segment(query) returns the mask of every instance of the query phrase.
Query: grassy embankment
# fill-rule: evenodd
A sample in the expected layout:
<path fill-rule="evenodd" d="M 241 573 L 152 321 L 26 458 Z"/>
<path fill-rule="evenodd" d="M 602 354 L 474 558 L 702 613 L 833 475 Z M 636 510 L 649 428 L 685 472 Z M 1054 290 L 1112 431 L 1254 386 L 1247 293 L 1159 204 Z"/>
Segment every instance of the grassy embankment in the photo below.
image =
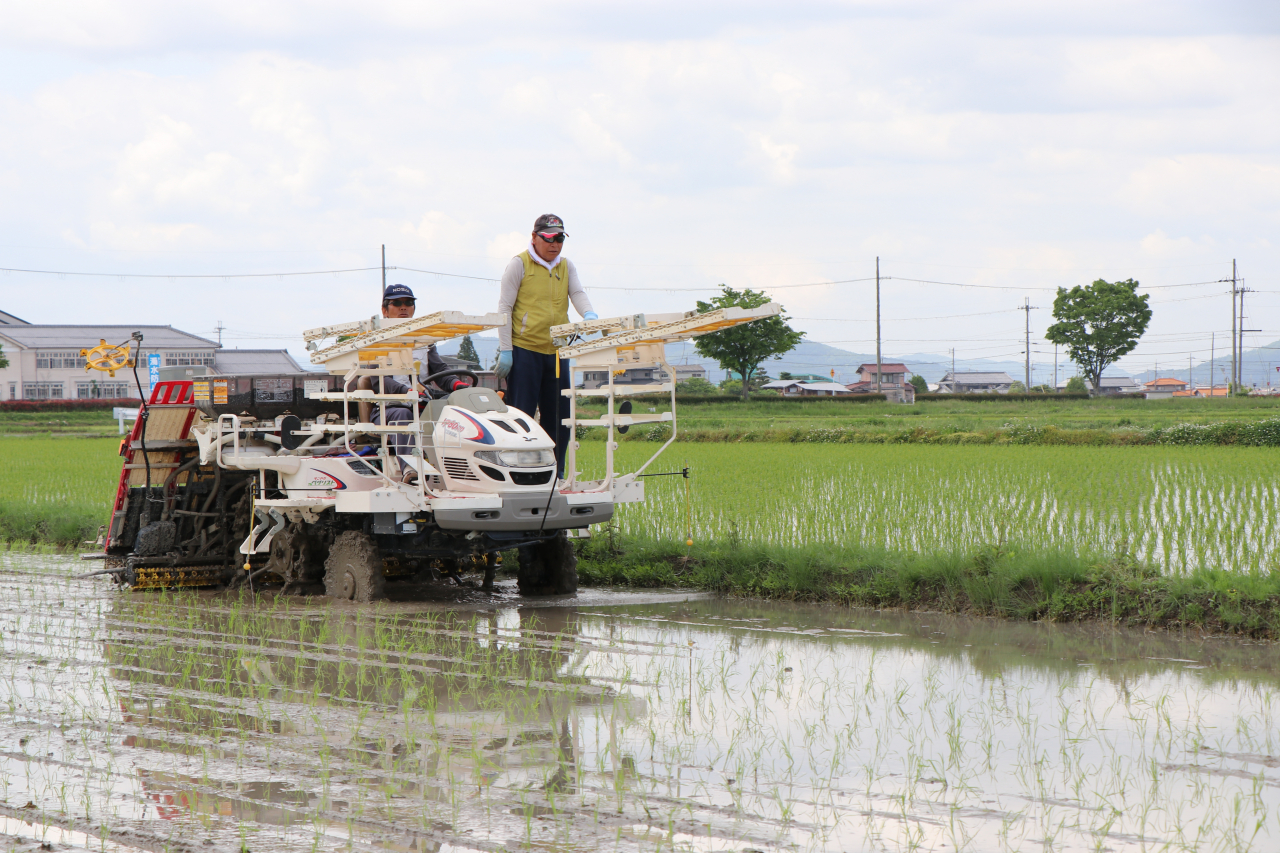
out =
<path fill-rule="evenodd" d="M 1149 400 L 1119 398 L 1016 400 L 995 397 L 985 400 L 929 400 L 909 406 L 873 401 L 754 399 L 747 404 L 728 396 L 720 398 L 696 398 L 679 403 L 680 440 L 709 441 L 908 443 L 1158 444 L 1160 434 L 1182 425 L 1228 424 L 1222 431 L 1238 430 L 1280 416 L 1280 397 Z M 109 409 L 93 411 L 0 411 L 0 437 L 111 437 L 118 433 Z M 662 399 L 633 398 L 637 412 L 668 411 L 669 405 Z M 637 427 L 622 440 L 644 440 L 650 430 Z M 592 416 L 600 410 L 583 404 L 583 416 Z M 599 438 L 602 430 L 590 430 L 588 436 Z"/>
<path fill-rule="evenodd" d="M 994 397 L 984 400 L 928 400 L 911 406 L 859 399 L 758 400 L 708 399 L 679 403 L 679 440 L 684 442 L 1000 444 L 1087 445 L 1234 444 L 1280 446 L 1280 398 L 1183 398 L 1155 401 L 1121 398 L 1016 400 Z M 666 437 L 666 427 L 634 427 L 622 441 L 642 441 Z M 667 412 L 670 406 L 661 399 L 633 398 L 636 412 Z M 583 430 L 585 440 L 603 440 L 603 428 Z M 599 410 L 583 406 L 584 416 L 597 414 Z"/>
<path fill-rule="evenodd" d="M 607 537 L 590 541 L 579 560 L 579 572 L 582 583 L 650 587 L 678 587 L 751 597 L 838 603 L 862 607 L 929 610 L 1024 620 L 1093 621 L 1162 628 L 1193 628 L 1212 633 L 1236 633 L 1257 638 L 1280 639 L 1280 574 L 1243 574 L 1220 570 L 1196 570 L 1187 575 L 1164 575 L 1128 555 L 1094 556 L 993 546 L 967 551 L 926 554 L 818 545 L 803 548 L 717 543 L 696 544 L 688 549 L 679 543 L 624 540 L 611 547 Z"/>
<path fill-rule="evenodd" d="M 52 437 L 99 438 L 118 436 L 118 422 L 111 417 L 111 408 L 106 409 L 70 411 L 0 411 L 0 437 Z M 131 422 L 126 422 L 126 429 L 132 426 Z"/>

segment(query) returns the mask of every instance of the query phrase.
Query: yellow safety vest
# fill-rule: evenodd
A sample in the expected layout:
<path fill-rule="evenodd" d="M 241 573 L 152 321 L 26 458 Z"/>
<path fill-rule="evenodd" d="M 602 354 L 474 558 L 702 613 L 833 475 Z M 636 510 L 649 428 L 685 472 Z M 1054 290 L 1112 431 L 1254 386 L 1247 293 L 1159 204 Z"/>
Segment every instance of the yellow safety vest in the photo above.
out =
<path fill-rule="evenodd" d="M 562 258 L 551 271 L 533 260 L 527 250 L 519 255 L 524 267 L 523 277 L 512 311 L 512 344 L 524 349 L 547 354 L 555 354 L 556 349 L 551 340 L 550 326 L 568 323 L 568 261 Z"/>

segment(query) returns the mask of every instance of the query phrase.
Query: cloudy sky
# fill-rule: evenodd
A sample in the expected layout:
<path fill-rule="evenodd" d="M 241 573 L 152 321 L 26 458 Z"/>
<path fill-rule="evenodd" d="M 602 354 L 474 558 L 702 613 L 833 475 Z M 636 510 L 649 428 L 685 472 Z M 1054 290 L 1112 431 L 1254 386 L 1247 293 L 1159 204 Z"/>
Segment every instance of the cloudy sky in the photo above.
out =
<path fill-rule="evenodd" d="M 1133 277 L 1150 289 L 1156 317 L 1141 348 L 1121 365 L 1131 370 L 1207 357 L 1214 331 L 1222 352 L 1232 306 L 1220 280 L 1237 258 L 1250 293 L 1249 345 L 1280 339 L 1280 5 L 1263 2 L 928 2 L 557 2 L 171 3 L 155 2 L 11 3 L 0 6 L 0 268 L 182 276 L 341 270 L 376 267 L 384 243 L 393 278 L 416 289 L 422 307 L 493 311 L 497 277 L 542 211 L 565 217 L 574 258 L 602 315 L 690 308 L 720 282 L 769 290 L 811 339 L 865 352 L 874 348 L 874 259 L 882 259 L 885 355 L 956 350 L 961 357 L 1020 357 L 1024 299 L 1030 299 L 1033 334 L 1048 326 L 1054 287 Z M 300 329 L 373 313 L 381 275 L 369 272 L 257 278 L 85 277 L 0 273 L 0 307 L 32 322 L 168 323 L 207 336 L 221 319 L 229 345 L 297 347 Z"/>

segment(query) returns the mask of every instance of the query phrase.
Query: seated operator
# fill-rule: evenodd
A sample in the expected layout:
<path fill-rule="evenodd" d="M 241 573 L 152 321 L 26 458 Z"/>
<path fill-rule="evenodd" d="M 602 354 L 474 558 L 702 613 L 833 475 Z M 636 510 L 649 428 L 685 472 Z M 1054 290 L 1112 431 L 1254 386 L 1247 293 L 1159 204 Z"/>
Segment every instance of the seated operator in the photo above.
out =
<path fill-rule="evenodd" d="M 385 289 L 382 301 L 382 317 L 394 320 L 413 318 L 415 311 L 416 300 L 411 289 L 403 284 L 392 284 Z M 395 403 L 386 405 L 386 419 L 388 425 L 413 423 L 413 411 L 408 404 Z M 426 349 L 426 359 L 418 358 L 425 363 L 425 368 L 419 375 L 420 379 L 449 369 L 432 343 Z M 381 393 L 402 394 L 411 393 L 413 389 L 409 376 L 385 376 Z M 360 418 L 362 422 L 381 424 L 381 408 L 373 403 L 359 402 Z M 441 390 L 447 393 L 462 387 L 470 387 L 470 382 L 466 377 L 445 377 L 436 384 Z M 412 444 L 411 437 L 405 433 L 392 433 L 388 444 L 394 454 L 398 448 Z M 357 390 L 377 390 L 372 383 L 372 377 L 362 375 L 357 382 Z M 406 468 L 406 474 L 413 470 Z"/>
<path fill-rule="evenodd" d="M 556 348 L 551 340 L 550 326 L 568 323 L 568 307 L 570 300 L 585 320 L 598 319 L 584 290 L 573 263 L 560 255 L 566 235 L 561 218 L 545 213 L 535 221 L 529 248 L 512 259 L 502 275 L 498 311 L 509 315 L 509 322 L 499 329 L 499 358 L 495 370 L 497 377 L 507 379 L 506 403 L 522 410 L 532 418 L 536 409 L 541 426 L 556 443 L 557 476 L 563 477 L 569 430 L 561 422 L 569 415 L 569 401 L 560 391 L 569 388 L 570 374 L 568 360 L 561 360 L 557 368 Z"/>

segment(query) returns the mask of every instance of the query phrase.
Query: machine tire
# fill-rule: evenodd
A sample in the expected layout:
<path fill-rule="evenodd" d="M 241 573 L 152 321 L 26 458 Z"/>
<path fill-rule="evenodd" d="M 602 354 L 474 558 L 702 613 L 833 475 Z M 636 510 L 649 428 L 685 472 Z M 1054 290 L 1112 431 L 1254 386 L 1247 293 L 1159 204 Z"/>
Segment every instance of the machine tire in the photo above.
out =
<path fill-rule="evenodd" d="M 518 591 L 522 596 L 574 594 L 578 586 L 576 553 L 565 531 L 560 531 L 550 539 L 540 543 L 518 549 L 519 562 L 517 578 Z"/>
<path fill-rule="evenodd" d="M 335 539 L 325 563 L 325 592 L 329 597 L 365 603 L 384 598 L 385 579 L 382 570 L 382 560 L 378 546 L 370 536 L 358 531 L 345 531 Z"/>

